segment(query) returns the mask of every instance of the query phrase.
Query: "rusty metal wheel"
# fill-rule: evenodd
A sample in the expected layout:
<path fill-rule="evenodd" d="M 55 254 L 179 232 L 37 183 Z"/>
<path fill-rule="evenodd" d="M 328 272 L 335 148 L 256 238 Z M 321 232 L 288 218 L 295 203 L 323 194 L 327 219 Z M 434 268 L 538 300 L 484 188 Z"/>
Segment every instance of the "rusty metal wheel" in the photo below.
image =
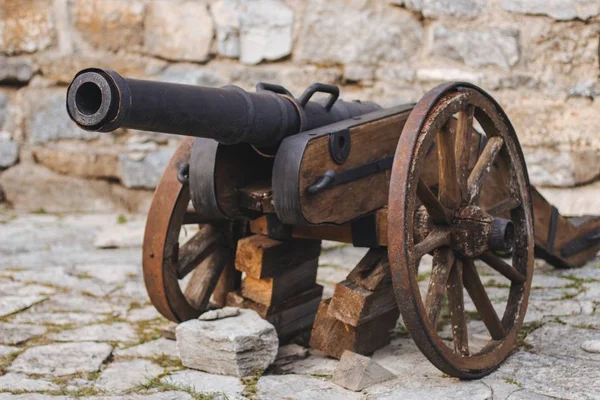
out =
<path fill-rule="evenodd" d="M 159 312 L 168 319 L 177 322 L 196 318 L 209 307 L 209 301 L 212 295 L 216 303 L 222 305 L 227 291 L 235 289 L 237 277 L 233 267 L 235 249 L 230 240 L 232 236 L 225 225 L 202 224 L 194 213 L 189 211 L 190 201 L 189 185 L 181 183 L 183 168 L 189 161 L 193 138 L 186 138 L 180 144 L 166 168 L 156 189 L 148 215 L 143 246 L 143 264 L 144 280 L 150 299 Z M 190 229 L 195 225 L 199 227 L 198 231 L 186 241 L 181 241 L 187 225 Z"/>
<path fill-rule="evenodd" d="M 414 341 L 427 358 L 439 369 L 451 376 L 467 379 L 479 378 L 493 371 L 513 350 L 526 311 L 534 263 L 534 245 L 532 207 L 529 183 L 524 159 L 514 130 L 500 106 L 485 92 L 473 85 L 464 83 L 447 83 L 434 88 L 418 102 L 405 125 L 396 150 L 390 184 L 388 223 L 388 251 L 395 291 L 404 322 Z M 501 176 L 509 197 L 502 200 L 503 207 L 486 208 L 480 204 L 480 196 L 493 169 L 495 182 Z M 426 184 L 421 176 L 426 153 L 434 144 L 438 150 L 438 186 Z M 477 123 L 486 134 L 487 143 L 475 162 L 472 150 L 473 130 Z M 418 270 L 422 257 L 427 254 L 433 255 L 430 277 Z M 489 297 L 501 288 L 506 288 L 505 298 Z M 497 252 L 511 254 L 512 262 L 501 259 Z M 483 328 L 475 335 L 469 335 L 476 322 Z"/>

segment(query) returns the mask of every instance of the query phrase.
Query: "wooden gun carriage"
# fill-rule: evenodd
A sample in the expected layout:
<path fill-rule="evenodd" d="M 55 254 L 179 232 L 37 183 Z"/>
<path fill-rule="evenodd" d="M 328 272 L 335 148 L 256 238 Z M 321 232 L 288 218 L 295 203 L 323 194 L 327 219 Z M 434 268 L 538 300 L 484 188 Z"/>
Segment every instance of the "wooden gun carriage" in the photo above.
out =
<path fill-rule="evenodd" d="M 125 79 L 110 70 L 81 70 L 68 89 L 67 104 L 69 115 L 83 129 L 105 131 L 125 127 L 185 135 L 158 184 L 148 216 L 143 248 L 144 279 L 152 302 L 162 315 L 175 322 L 195 318 L 209 308 L 230 305 L 251 308 L 273 323 L 283 339 L 312 327 L 311 345 L 337 358 L 346 348 L 366 355 L 387 344 L 401 312 L 405 326 L 419 348 L 435 366 L 449 375 L 464 378 L 480 378 L 496 368 L 513 350 L 525 315 L 536 255 L 559 268 L 579 267 L 600 251 L 600 217 L 565 218 L 531 186 L 516 134 L 506 114 L 490 95 L 470 83 L 445 83 L 428 92 L 418 103 L 384 109 L 373 103 L 338 101 L 339 89 L 334 85 L 313 84 L 297 100 L 280 85 L 259 84 L 255 94 L 230 86 L 218 89 Z M 315 282 L 322 239 L 343 242 L 370 249 L 345 280 L 337 284 L 332 299 L 321 300 L 323 288 Z M 483 273 L 496 272 L 507 292 L 500 308 L 490 299 L 489 291 L 500 286 Z M 472 343 L 471 320 L 479 321 L 486 328 L 483 343 Z M 188 241 L 180 244 L 180 232 L 190 225 L 199 225 L 199 231 Z M 310 100 L 317 91 L 329 95 L 323 102 Z"/>

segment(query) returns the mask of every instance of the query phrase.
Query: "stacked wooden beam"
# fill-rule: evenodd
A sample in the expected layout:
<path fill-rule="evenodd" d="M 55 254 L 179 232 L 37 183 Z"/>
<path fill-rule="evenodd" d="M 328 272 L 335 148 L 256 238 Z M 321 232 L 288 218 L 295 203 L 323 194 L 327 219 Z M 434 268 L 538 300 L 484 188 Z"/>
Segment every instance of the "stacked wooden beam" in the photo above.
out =
<path fill-rule="evenodd" d="M 242 239 L 238 242 L 235 268 L 245 274 L 239 291 L 229 293 L 227 297 L 227 305 L 253 309 L 262 317 L 266 319 L 274 325 L 281 339 L 287 338 L 302 330 L 310 328 L 314 320 L 321 299 L 323 287 L 316 283 L 316 278 L 321 241 L 313 240 L 292 239 L 284 241 L 273 240 L 263 235 L 254 235 Z"/>
<path fill-rule="evenodd" d="M 390 343 L 390 333 L 395 328 L 399 315 L 399 311 L 392 286 L 389 265 L 385 248 L 370 250 L 350 273 L 345 280 L 337 284 L 332 298 L 321 302 L 312 331 L 310 346 L 338 359 L 346 349 L 360 354 L 368 355 Z"/>

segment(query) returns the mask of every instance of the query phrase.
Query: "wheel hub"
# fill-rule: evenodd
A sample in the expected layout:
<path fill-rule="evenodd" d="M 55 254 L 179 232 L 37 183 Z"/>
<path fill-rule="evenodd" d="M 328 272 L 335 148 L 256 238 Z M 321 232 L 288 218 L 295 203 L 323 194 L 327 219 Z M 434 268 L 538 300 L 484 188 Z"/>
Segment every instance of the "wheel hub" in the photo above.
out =
<path fill-rule="evenodd" d="M 452 233 L 452 247 L 458 255 L 463 257 L 476 258 L 490 250 L 507 252 L 512 250 L 515 235 L 514 224 L 509 220 L 501 218 L 496 218 L 486 213 L 480 207 L 471 205 L 459 209 L 455 216 L 451 229 Z"/>

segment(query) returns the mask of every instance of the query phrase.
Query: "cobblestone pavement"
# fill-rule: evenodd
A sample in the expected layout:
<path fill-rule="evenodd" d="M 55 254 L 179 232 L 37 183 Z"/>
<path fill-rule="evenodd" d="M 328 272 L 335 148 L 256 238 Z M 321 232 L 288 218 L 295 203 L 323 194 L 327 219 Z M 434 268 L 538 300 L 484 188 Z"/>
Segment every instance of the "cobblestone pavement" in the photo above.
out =
<path fill-rule="evenodd" d="M 375 352 L 373 359 L 397 375 L 396 379 L 373 386 L 359 393 L 350 392 L 330 383 L 337 361 L 312 350 L 309 357 L 271 368 L 261 378 L 243 379 L 213 375 L 183 368 L 179 362 L 175 342 L 161 338 L 161 329 L 168 324 L 150 305 L 141 277 L 140 250 L 143 219 L 111 215 L 60 216 L 36 214 L 14 216 L 5 212 L 0 214 L 0 399 L 49 399 L 79 397 L 94 399 L 218 399 L 222 398 L 297 399 L 542 399 L 551 398 L 584 399 L 600 398 L 600 259 L 578 270 L 556 270 L 538 260 L 524 332 L 528 335 L 520 342 L 520 348 L 494 373 L 479 381 L 461 381 L 445 376 L 430 364 L 399 327 L 390 346 Z M 328 245 L 322 256 L 319 280 L 329 297 L 335 283 L 343 279 L 365 250 Z"/>

